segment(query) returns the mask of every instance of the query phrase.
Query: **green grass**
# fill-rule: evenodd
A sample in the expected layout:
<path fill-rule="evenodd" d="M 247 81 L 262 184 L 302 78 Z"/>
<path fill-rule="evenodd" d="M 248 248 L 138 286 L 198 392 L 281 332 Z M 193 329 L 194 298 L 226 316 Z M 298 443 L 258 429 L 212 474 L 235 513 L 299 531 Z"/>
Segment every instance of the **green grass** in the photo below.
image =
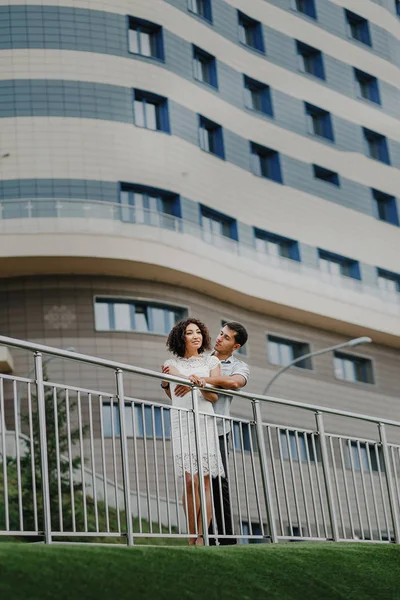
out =
<path fill-rule="evenodd" d="M 17 544 L 0 544 L 0 597 L 9 600 L 83 599 L 88 600 L 119 599 L 198 599 L 213 600 L 219 598 L 233 600 L 261 599 L 348 600 L 400 600 L 400 546 L 386 545 L 297 543 L 291 544 L 242 546 L 219 548 L 179 548 L 139 547 L 130 549 L 111 546 L 52 546 Z"/>

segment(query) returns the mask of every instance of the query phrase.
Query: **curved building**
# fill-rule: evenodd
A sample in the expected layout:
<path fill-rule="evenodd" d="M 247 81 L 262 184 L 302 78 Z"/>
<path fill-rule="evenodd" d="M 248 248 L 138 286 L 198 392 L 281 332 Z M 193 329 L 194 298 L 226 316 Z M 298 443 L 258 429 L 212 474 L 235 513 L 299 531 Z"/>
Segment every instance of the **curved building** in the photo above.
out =
<path fill-rule="evenodd" d="M 400 418 L 397 398 L 400 337 L 400 243 L 397 194 L 400 187 L 400 5 L 396 0 L 60 0 L 0 0 L 0 278 L 0 320 L 2 333 L 158 369 L 165 358 L 165 336 L 174 321 L 187 313 L 205 320 L 215 336 L 224 320 L 243 321 L 251 335 L 244 355 L 252 369 L 251 388 L 259 394 L 283 362 L 363 334 L 373 337 L 373 344 L 303 362 L 277 381 L 273 393 L 305 401 Z M 26 374 L 30 365 L 17 352 L 14 358 L 15 373 Z"/>

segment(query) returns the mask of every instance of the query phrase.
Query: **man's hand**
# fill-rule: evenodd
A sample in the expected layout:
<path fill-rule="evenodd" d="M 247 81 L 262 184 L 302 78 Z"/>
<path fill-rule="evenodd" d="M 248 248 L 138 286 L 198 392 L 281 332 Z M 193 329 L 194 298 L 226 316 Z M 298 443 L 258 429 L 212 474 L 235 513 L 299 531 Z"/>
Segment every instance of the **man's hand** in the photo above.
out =
<path fill-rule="evenodd" d="M 175 388 L 174 394 L 178 397 L 182 397 L 186 395 L 186 394 L 190 392 L 191 388 L 182 384 L 178 384 Z M 162 366 L 162 372 L 166 374 L 170 374 L 170 371 L 169 366 Z"/>
<path fill-rule="evenodd" d="M 196 385 L 202 388 L 203 388 L 206 386 L 206 382 L 204 378 L 201 378 L 196 375 L 191 375 L 190 377 L 189 375 L 189 380 Z"/>

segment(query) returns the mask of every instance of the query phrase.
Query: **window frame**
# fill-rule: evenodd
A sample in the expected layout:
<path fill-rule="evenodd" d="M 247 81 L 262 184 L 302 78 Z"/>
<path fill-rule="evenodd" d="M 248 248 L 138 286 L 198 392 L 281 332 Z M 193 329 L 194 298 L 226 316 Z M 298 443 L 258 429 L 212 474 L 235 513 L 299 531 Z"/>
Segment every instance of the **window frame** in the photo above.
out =
<path fill-rule="evenodd" d="M 164 333 L 153 331 L 144 331 L 133 329 L 98 329 L 96 322 L 96 304 L 98 299 L 106 300 L 110 300 L 110 302 L 104 302 L 104 304 L 111 304 L 114 299 L 120 304 L 146 304 L 152 307 L 166 309 L 170 308 L 182 311 L 184 316 L 190 316 L 190 308 L 186 305 L 176 305 L 146 297 L 130 296 L 103 294 L 95 294 L 93 297 L 93 309 L 94 331 L 99 333 L 124 334 L 134 334 L 145 335 L 162 336 L 166 337 L 168 333 Z"/>
<path fill-rule="evenodd" d="M 280 153 L 273 149 L 261 145 L 255 142 L 249 141 L 250 147 L 251 171 L 254 175 L 279 184 L 283 184 L 282 168 L 281 166 Z M 268 166 L 269 174 L 264 174 L 263 170 L 262 161 L 265 161 L 266 166 L 271 160 L 272 166 Z M 255 156 L 259 159 L 256 168 Z M 276 176 L 271 176 L 271 170 L 274 175 Z"/>
<path fill-rule="evenodd" d="M 140 404 L 134 403 L 135 413 L 135 429 L 136 427 L 135 435 L 130 435 L 131 431 L 130 422 L 131 424 L 131 414 L 132 403 L 125 402 L 125 422 L 129 424 L 127 428 L 127 438 L 132 439 L 141 439 L 145 440 L 152 439 L 169 441 L 172 439 L 171 424 L 171 407 L 167 404 L 162 406 L 154 405 Z M 119 423 L 119 406 L 115 400 L 112 404 L 115 413 L 112 418 L 111 403 L 109 400 L 105 399 L 102 403 L 103 439 L 120 438 L 121 433 Z M 157 421 L 156 414 L 160 414 L 160 426 L 162 430 L 162 421 L 161 416 L 164 412 L 169 414 L 169 422 L 168 427 L 165 427 L 165 416 L 164 419 L 164 437 L 162 435 L 157 435 Z M 155 417 L 155 433 L 151 422 L 152 431 L 148 435 L 147 431 L 146 408 L 151 414 L 153 406 Z M 107 431 L 106 433 L 105 416 L 104 412 L 106 408 L 110 408 L 110 418 L 107 424 Z M 142 406 L 144 409 L 144 419 L 139 420 L 139 414 L 143 417 Z M 128 408 L 129 414 L 129 419 L 126 414 Z M 112 431 L 112 425 L 114 425 L 114 435 Z M 110 430 L 108 434 L 108 426 Z"/>
<path fill-rule="evenodd" d="M 128 53 L 137 56 L 143 57 L 143 58 L 165 62 L 164 38 L 163 33 L 163 27 L 156 23 L 129 15 L 127 16 L 128 30 Z M 150 31 L 150 34 L 154 36 L 156 51 L 155 55 L 149 54 L 151 55 L 143 54 L 140 50 L 141 42 L 140 33 L 141 29 L 146 29 Z M 139 31 L 138 44 L 138 51 L 131 50 L 130 32 L 132 30 Z M 136 27 L 132 26 L 136 24 Z"/>
<path fill-rule="evenodd" d="M 314 179 L 315 179 L 336 187 L 341 187 L 340 181 L 340 177 L 338 173 L 324 167 L 317 165 L 313 163 L 312 166 Z M 326 175 L 333 176 L 334 181 L 323 177 L 320 177 L 316 174 L 319 172 Z"/>
<path fill-rule="evenodd" d="M 230 231 L 229 237 L 222 233 L 218 234 L 213 232 L 209 232 L 213 235 L 219 235 L 224 238 L 231 240 L 238 243 L 238 234 L 237 221 L 235 218 L 220 212 L 207 206 L 203 204 L 199 204 L 199 223 L 201 228 L 203 229 L 203 218 L 207 218 L 217 222 L 222 223 L 228 226 Z"/>
<path fill-rule="evenodd" d="M 370 28 L 368 19 L 365 18 L 345 8 L 344 8 L 346 27 L 347 34 L 348 38 L 356 42 L 372 48 L 373 46 Z M 353 36 L 353 27 L 357 27 L 361 33 L 361 35 Z M 362 25 L 363 30 L 359 29 Z M 364 40 L 360 39 L 364 37 Z"/>
<path fill-rule="evenodd" d="M 317 440 L 319 441 L 319 436 L 315 441 L 315 453 L 312 441 L 312 432 L 282 427 L 278 427 L 277 431 L 279 435 L 278 449 L 280 450 L 279 457 L 282 455 L 282 460 L 292 461 L 296 463 L 313 463 L 315 464 L 322 461 L 320 448 Z M 298 435 L 300 450 L 300 455 L 299 455 L 296 442 L 296 431 Z M 303 440 L 304 446 L 300 444 L 300 436 Z M 307 448 L 308 450 L 308 458 L 307 455 Z M 283 442 L 285 439 L 285 445 Z"/>
<path fill-rule="evenodd" d="M 386 165 L 391 166 L 391 161 L 388 140 L 387 136 L 384 135 L 364 127 L 362 127 L 363 137 L 365 145 L 367 151 L 366 156 L 371 159 Z M 373 155 L 373 152 L 371 152 L 372 144 L 376 142 L 380 142 L 381 145 L 378 149 L 379 158 Z"/>
<path fill-rule="evenodd" d="M 353 71 L 357 90 L 357 97 L 362 100 L 369 102 L 377 106 L 382 106 L 379 84 L 378 78 L 363 71 L 357 68 L 353 67 Z M 371 98 L 369 93 L 365 96 L 362 92 L 362 84 L 364 83 L 368 84 L 368 93 L 373 87 L 373 92 L 372 96 L 375 95 L 376 99 Z"/>
<path fill-rule="evenodd" d="M 318 20 L 317 12 L 315 4 L 315 0 L 292 0 L 291 4 L 291 8 L 298 13 L 314 20 Z M 307 4 L 307 7 L 312 7 L 312 8 L 309 12 L 302 10 L 299 7 L 303 1 Z"/>
<path fill-rule="evenodd" d="M 400 226 L 399 215 L 398 203 L 396 197 L 385 193 L 378 190 L 374 188 L 371 188 L 371 192 L 374 206 L 373 205 L 373 210 L 375 218 L 380 221 L 396 226 Z M 380 217 L 380 208 L 379 204 L 380 202 L 387 205 L 391 204 L 389 210 L 391 213 L 391 218 L 387 219 Z"/>
<path fill-rule="evenodd" d="M 354 354 L 346 350 L 344 351 L 334 351 L 332 357 L 332 362 L 334 378 L 339 382 L 346 384 L 358 385 L 371 386 L 376 386 L 377 384 L 376 376 L 375 361 L 374 357 L 368 356 L 361 354 Z M 371 381 L 365 381 L 357 379 L 353 380 L 340 377 L 336 374 L 335 358 L 341 358 L 345 360 L 349 360 L 355 363 L 357 361 L 363 361 L 365 365 L 369 364 L 370 370 Z"/>
<path fill-rule="evenodd" d="M 350 273 L 352 270 L 353 274 L 348 275 L 342 271 L 338 274 L 329 272 L 329 275 L 334 276 L 339 276 L 348 278 L 360 281 L 362 280 L 361 274 L 360 265 L 359 261 L 319 248 L 317 248 L 318 254 L 318 265 L 321 259 L 327 261 L 340 265 L 340 267 L 348 267 Z M 320 268 L 322 274 L 327 272 Z"/>
<path fill-rule="evenodd" d="M 263 230 L 257 227 L 253 227 L 253 231 L 254 239 L 259 239 L 264 241 L 278 244 L 282 244 L 283 245 L 278 247 L 282 248 L 284 244 L 287 244 L 288 252 L 290 256 L 286 256 L 283 254 L 279 254 L 279 258 L 295 261 L 301 263 L 301 257 L 299 243 L 298 241 L 293 239 Z M 276 256 L 267 252 L 265 252 L 270 256 Z"/>
<path fill-rule="evenodd" d="M 247 48 L 265 55 L 266 53 L 264 35 L 262 23 L 259 21 L 250 17 L 241 11 L 237 10 L 238 38 L 239 43 Z M 253 40 L 254 40 L 256 45 L 248 44 L 246 40 L 246 24 L 251 27 L 251 31 Z M 244 32 L 244 41 L 242 38 L 242 28 Z"/>
<path fill-rule="evenodd" d="M 165 190 L 137 184 L 125 182 L 119 182 L 118 191 L 118 205 L 120 213 L 120 220 L 125 223 L 141 223 L 141 221 L 137 221 L 135 211 L 129 211 L 129 218 L 125 218 L 123 213 L 124 209 L 130 207 L 134 208 L 135 204 L 124 205 L 121 200 L 122 193 L 135 194 L 141 195 L 148 198 L 155 198 L 164 202 L 170 202 L 171 211 L 167 212 L 163 210 L 156 211 L 161 217 L 165 216 L 164 223 L 164 227 L 171 229 L 172 224 L 175 230 L 175 222 L 172 222 L 172 218 L 177 219 L 181 219 L 181 199 L 179 194 Z M 151 221 L 150 212 L 150 208 L 148 215 L 149 219 L 146 218 L 146 213 L 144 213 L 143 224 L 147 224 L 147 220 Z"/>
<path fill-rule="evenodd" d="M 349 438 L 345 442 L 344 465 L 346 469 L 350 470 L 354 469 L 355 474 L 356 473 L 360 472 L 373 474 L 374 473 L 386 473 L 385 467 L 382 446 L 378 446 L 377 457 L 373 449 L 375 444 L 369 441 Z M 360 451 L 360 456 L 358 456 L 358 452 L 353 452 L 352 449 L 357 450 L 359 445 L 361 450 L 365 450 L 365 460 L 363 455 Z M 375 456 L 373 461 L 371 457 L 373 451 Z M 355 464 L 355 454 L 357 457 L 357 464 Z M 371 463 L 371 469 L 369 469 L 369 463 Z M 369 462 L 368 460 L 368 452 L 369 454 Z"/>
<path fill-rule="evenodd" d="M 133 88 L 133 114 L 135 126 L 151 131 L 163 132 L 163 133 L 171 134 L 169 112 L 168 98 L 141 89 Z M 145 106 L 148 104 L 154 105 L 156 113 L 156 124 L 159 120 L 160 126 L 154 129 L 146 125 L 147 116 L 145 107 L 143 111 L 145 125 L 141 125 L 137 123 L 136 110 L 136 103 L 140 102 Z"/>
<path fill-rule="evenodd" d="M 378 286 L 379 289 L 387 293 L 400 293 L 400 274 L 399 274 L 382 269 L 378 267 L 376 267 L 377 278 Z M 379 278 L 388 280 L 395 282 L 397 289 L 394 291 L 389 290 L 385 290 L 384 288 L 379 285 Z"/>
<path fill-rule="evenodd" d="M 209 86 L 218 91 L 218 84 L 217 61 L 216 57 L 205 51 L 192 43 L 193 76 L 195 81 L 207 86 Z M 205 81 L 204 79 L 197 76 L 196 67 L 197 63 L 201 64 L 206 64 L 208 71 L 209 81 Z M 205 59 L 203 63 L 200 59 L 201 58 Z"/>
<path fill-rule="evenodd" d="M 307 127 L 307 131 L 310 135 L 319 140 L 323 140 L 327 141 L 331 143 L 335 143 L 334 125 L 333 124 L 332 114 L 328 111 L 320 108 L 307 102 L 304 102 L 305 111 Z M 326 122 L 322 124 L 322 128 L 327 127 L 327 135 L 323 135 L 316 132 L 315 123 L 314 118 L 322 118 L 326 120 Z"/>
<path fill-rule="evenodd" d="M 285 334 L 275 333 L 270 331 L 266 331 L 266 352 L 268 364 L 279 369 L 287 365 L 280 363 L 273 363 L 269 360 L 269 356 L 268 347 L 270 342 L 270 338 L 275 338 L 280 340 L 290 342 L 285 345 L 290 345 L 290 343 L 294 343 L 294 344 L 308 346 L 310 352 L 305 352 L 304 354 L 312 353 L 312 346 L 311 342 L 305 341 L 301 339 L 294 337 L 289 337 Z M 299 366 L 300 361 L 291 367 L 291 369 L 295 369 L 298 373 L 316 373 L 315 360 L 313 356 L 312 356 L 305 360 L 309 362 L 310 367 L 303 367 Z M 291 360 L 295 360 L 296 356 Z"/>
<path fill-rule="evenodd" d="M 249 77 L 244 74 L 243 76 L 244 100 L 245 108 L 257 114 L 264 115 L 274 119 L 274 114 L 271 90 L 270 86 L 264 83 Z M 262 107 L 261 110 L 247 104 L 246 97 L 246 93 L 247 89 L 251 93 L 259 91 L 261 100 L 260 103 Z"/>
<path fill-rule="evenodd" d="M 299 71 L 305 74 L 313 77 L 322 81 L 326 81 L 325 67 L 324 62 L 323 52 L 322 51 L 307 44 L 301 41 L 295 40 L 297 54 L 299 58 Z M 312 70 L 308 70 L 305 65 L 307 65 L 306 60 L 309 56 L 313 61 L 313 66 Z M 319 74 L 315 71 L 320 71 L 320 74 Z M 314 68 L 316 65 L 316 69 Z"/>
<path fill-rule="evenodd" d="M 210 24 L 213 23 L 212 4 L 211 0 L 188 0 L 187 5 L 188 12 L 193 15 L 205 21 Z M 204 12 L 206 14 L 202 14 L 196 10 L 193 9 L 193 6 L 198 4 L 196 3 L 201 2 L 206 9 Z"/>
<path fill-rule="evenodd" d="M 220 159 L 225 160 L 225 147 L 224 143 L 223 126 L 207 118 L 200 114 L 198 114 L 198 125 L 199 145 L 200 149 L 207 153 Z M 215 146 L 218 147 L 218 151 L 212 151 L 204 147 L 202 136 L 205 135 L 200 132 L 203 130 L 215 133 L 212 134 L 216 136 L 216 141 L 214 141 Z M 202 125 L 210 125 L 210 127 L 204 126 Z"/>

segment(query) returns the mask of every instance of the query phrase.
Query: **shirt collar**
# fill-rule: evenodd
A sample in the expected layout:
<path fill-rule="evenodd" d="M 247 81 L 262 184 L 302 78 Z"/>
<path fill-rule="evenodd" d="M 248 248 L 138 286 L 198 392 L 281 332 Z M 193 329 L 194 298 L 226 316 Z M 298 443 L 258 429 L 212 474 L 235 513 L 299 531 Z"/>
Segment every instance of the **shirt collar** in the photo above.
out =
<path fill-rule="evenodd" d="M 231 363 L 233 359 L 233 355 L 231 355 L 231 356 L 224 360 L 219 361 L 223 364 L 229 364 Z M 215 351 L 213 351 L 212 354 L 213 357 L 215 355 Z"/>

